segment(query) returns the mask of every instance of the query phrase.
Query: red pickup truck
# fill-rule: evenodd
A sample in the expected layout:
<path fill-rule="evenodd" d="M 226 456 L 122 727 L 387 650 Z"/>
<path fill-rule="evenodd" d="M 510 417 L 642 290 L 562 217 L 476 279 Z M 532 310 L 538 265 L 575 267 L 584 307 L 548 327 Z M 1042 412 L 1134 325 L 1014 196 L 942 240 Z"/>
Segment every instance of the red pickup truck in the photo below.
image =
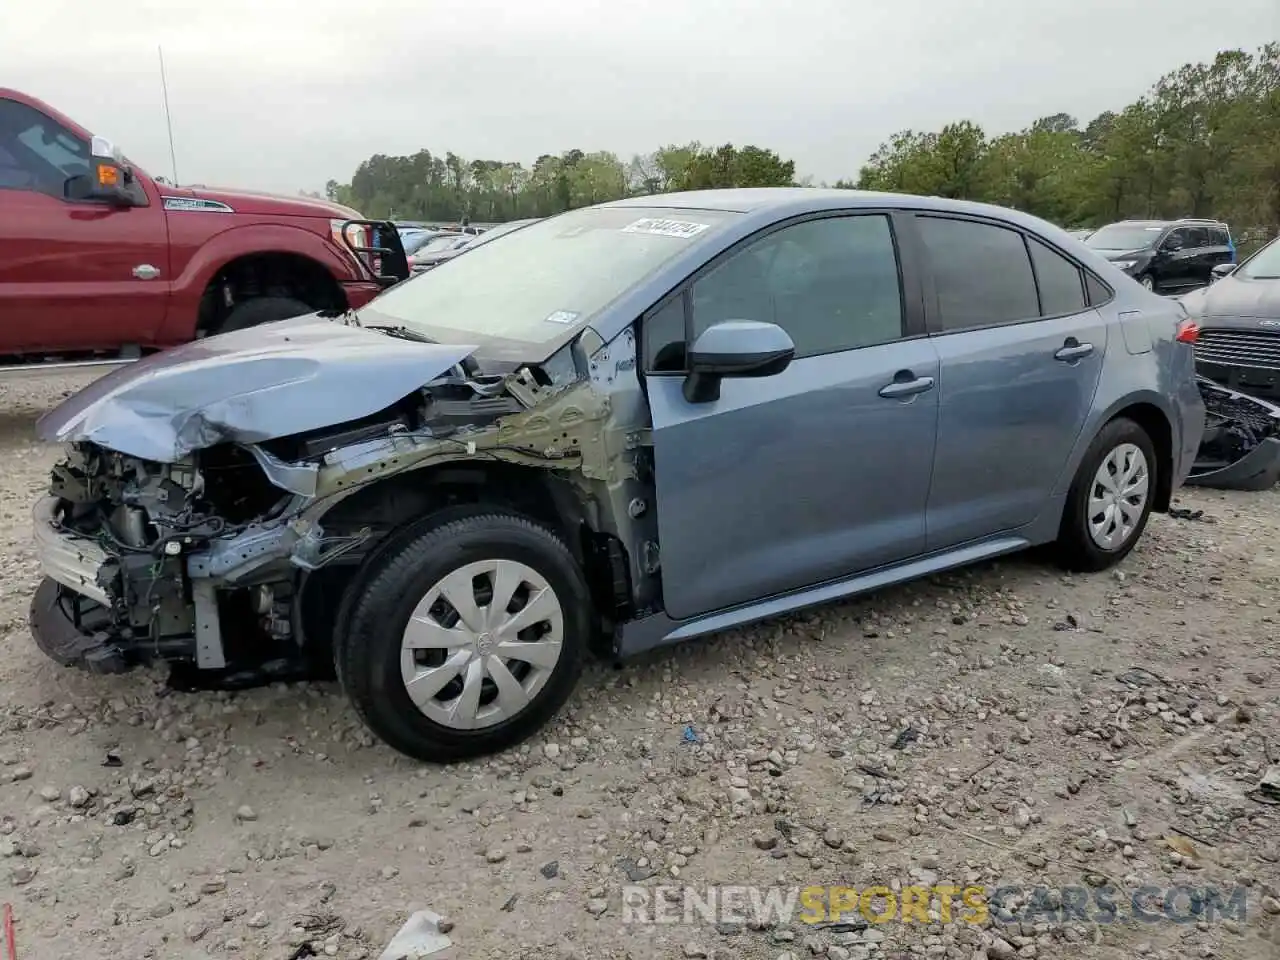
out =
<path fill-rule="evenodd" d="M 181 188 L 156 180 L 126 160 L 108 140 L 94 135 L 40 100 L 0 87 L 0 375 L 59 366 L 108 366 L 207 335 L 316 311 L 341 311 L 362 306 L 388 285 L 409 275 L 394 225 L 365 220 L 354 210 L 318 199 L 200 188 Z"/>

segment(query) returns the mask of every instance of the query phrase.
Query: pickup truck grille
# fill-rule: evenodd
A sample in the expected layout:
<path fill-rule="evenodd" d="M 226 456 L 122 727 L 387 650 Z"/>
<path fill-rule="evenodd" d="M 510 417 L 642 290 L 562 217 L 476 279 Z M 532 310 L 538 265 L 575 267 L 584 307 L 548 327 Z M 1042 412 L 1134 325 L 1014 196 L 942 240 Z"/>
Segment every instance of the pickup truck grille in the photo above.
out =
<path fill-rule="evenodd" d="M 1231 329 L 1202 329 L 1195 345 L 1195 353 L 1198 360 L 1231 366 L 1238 366 L 1268 369 L 1280 369 L 1280 334 L 1269 332 Z"/>

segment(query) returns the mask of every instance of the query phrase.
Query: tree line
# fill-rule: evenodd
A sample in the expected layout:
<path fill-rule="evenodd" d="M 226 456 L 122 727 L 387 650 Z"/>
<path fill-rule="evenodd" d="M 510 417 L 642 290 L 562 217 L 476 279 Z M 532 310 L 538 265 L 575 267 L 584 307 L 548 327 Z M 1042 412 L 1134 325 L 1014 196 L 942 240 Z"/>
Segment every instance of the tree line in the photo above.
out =
<path fill-rule="evenodd" d="M 1135 102 L 1082 123 L 1064 112 L 1045 116 L 1018 132 L 990 134 L 972 120 L 958 120 L 936 131 L 903 130 L 892 135 L 861 168 L 857 177 L 832 183 L 836 187 L 881 190 L 986 201 L 1020 209 L 1065 226 L 1095 226 L 1121 218 L 1217 217 L 1229 221 L 1236 233 L 1268 238 L 1280 231 L 1280 43 L 1270 43 L 1255 51 L 1223 50 L 1209 63 L 1189 63 L 1165 75 Z M 410 156 L 375 155 L 360 164 L 349 183 L 328 182 L 325 195 L 372 216 L 398 219 L 498 221 L 541 216 L 629 195 L 721 187 L 813 185 L 811 179 L 797 180 L 794 161 L 761 146 L 709 145 L 670 145 L 626 161 L 611 152 L 574 150 L 540 156 L 530 168 L 516 161 L 466 160 L 449 151 L 441 156 L 424 149 Z"/>

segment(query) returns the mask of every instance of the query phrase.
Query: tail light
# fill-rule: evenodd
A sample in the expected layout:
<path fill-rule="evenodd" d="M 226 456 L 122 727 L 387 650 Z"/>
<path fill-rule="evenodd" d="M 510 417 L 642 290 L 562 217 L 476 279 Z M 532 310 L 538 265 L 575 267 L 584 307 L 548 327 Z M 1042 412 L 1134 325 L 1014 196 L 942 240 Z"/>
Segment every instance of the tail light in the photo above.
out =
<path fill-rule="evenodd" d="M 1197 342 L 1200 331 L 1198 324 L 1190 320 L 1184 320 L 1179 324 L 1175 339 L 1179 342 L 1193 345 Z"/>

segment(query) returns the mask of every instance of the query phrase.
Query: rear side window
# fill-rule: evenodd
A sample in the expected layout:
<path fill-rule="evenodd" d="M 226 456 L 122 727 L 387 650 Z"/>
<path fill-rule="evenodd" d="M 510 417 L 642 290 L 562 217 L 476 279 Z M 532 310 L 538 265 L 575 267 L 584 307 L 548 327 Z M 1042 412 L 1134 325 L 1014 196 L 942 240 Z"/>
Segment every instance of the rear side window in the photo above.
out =
<path fill-rule="evenodd" d="M 1030 259 L 1021 234 L 1009 229 L 976 222 L 929 216 L 917 217 L 921 238 L 928 254 L 936 292 L 938 323 L 942 332 L 993 326 L 1040 317 L 1039 301 Z"/>
<path fill-rule="evenodd" d="M 1230 243 L 1229 236 L 1226 229 L 1221 227 L 1215 227 L 1210 229 L 1210 239 L 1211 245 L 1218 246 L 1229 246 Z"/>
<path fill-rule="evenodd" d="M 1113 292 L 1098 279 L 1091 274 L 1086 273 L 1085 279 L 1089 306 L 1094 307 L 1104 304 L 1113 298 Z"/>
<path fill-rule="evenodd" d="M 1086 308 L 1084 285 L 1081 271 L 1076 265 L 1034 238 L 1029 237 L 1028 242 L 1040 295 L 1040 312 L 1042 316 L 1058 316 L 1081 312 Z"/>

